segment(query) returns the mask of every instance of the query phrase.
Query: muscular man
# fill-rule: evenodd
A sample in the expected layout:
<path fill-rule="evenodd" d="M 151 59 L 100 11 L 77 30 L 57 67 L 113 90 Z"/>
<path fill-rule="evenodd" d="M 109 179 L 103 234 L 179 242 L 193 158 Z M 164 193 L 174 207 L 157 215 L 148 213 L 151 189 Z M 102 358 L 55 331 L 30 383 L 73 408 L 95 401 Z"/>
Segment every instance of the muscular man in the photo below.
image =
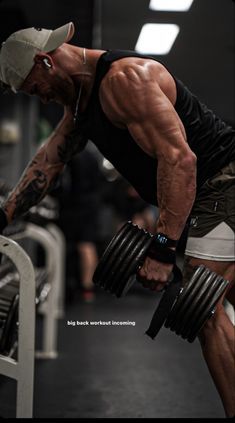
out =
<path fill-rule="evenodd" d="M 173 252 L 187 221 L 191 216 L 191 225 L 187 244 L 184 271 L 186 281 L 196 265 L 202 263 L 231 282 L 225 296 L 235 304 L 234 271 L 235 254 L 234 249 L 235 210 L 234 202 L 235 182 L 235 131 L 216 116 L 161 64 L 153 58 L 139 55 L 134 52 L 89 50 L 69 44 L 74 32 L 74 25 L 70 23 L 54 31 L 32 28 L 13 33 L 2 46 L 0 57 L 0 77 L 5 86 L 16 92 L 20 91 L 30 95 L 38 95 L 43 102 L 54 101 L 64 105 L 65 111 L 63 118 L 47 141 L 39 150 L 25 171 L 21 179 L 5 203 L 1 212 L 1 228 L 26 211 L 34 204 L 42 199 L 73 154 L 83 147 L 87 139 L 91 139 L 103 154 L 132 185 L 144 200 L 159 207 L 159 216 L 156 223 L 155 232 L 165 234 Z M 224 406 L 226 416 L 233 416 L 235 412 L 234 328 L 225 311 L 221 300 L 213 317 L 205 324 L 199 336 L 203 354 Z M 172 264 L 163 263 L 147 257 L 139 275 L 145 282 L 155 282 L 155 290 L 161 290 L 172 272 Z"/>

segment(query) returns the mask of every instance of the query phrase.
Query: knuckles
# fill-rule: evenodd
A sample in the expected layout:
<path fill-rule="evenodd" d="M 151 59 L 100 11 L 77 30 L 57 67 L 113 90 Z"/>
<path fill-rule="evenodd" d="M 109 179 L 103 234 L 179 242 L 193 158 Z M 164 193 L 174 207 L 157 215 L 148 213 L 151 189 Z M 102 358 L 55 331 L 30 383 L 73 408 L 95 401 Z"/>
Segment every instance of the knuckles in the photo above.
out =
<path fill-rule="evenodd" d="M 169 276 L 171 272 L 171 266 L 169 267 L 164 264 L 155 261 L 147 257 L 142 267 L 138 270 L 137 275 L 137 279 L 141 282 L 144 287 L 154 291 L 161 291 L 165 286 L 169 279 Z"/>

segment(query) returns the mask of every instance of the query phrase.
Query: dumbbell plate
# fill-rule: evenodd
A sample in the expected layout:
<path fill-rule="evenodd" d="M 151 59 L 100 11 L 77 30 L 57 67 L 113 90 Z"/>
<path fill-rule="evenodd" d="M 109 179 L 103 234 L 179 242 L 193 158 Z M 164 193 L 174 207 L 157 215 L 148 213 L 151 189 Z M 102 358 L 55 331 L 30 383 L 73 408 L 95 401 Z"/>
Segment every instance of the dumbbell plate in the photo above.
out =
<path fill-rule="evenodd" d="M 188 284 L 184 286 L 177 300 L 173 306 L 165 323 L 165 327 L 179 335 L 184 339 L 186 339 L 190 342 L 194 342 L 193 341 L 207 320 L 211 315 L 219 299 L 224 292 L 228 284 L 228 282 L 214 272 L 202 265 L 200 265 L 195 272 Z"/>
<path fill-rule="evenodd" d="M 119 297 L 128 291 L 128 290 L 132 284 L 129 280 L 133 281 L 132 275 L 136 273 L 138 268 L 143 262 L 143 258 L 147 249 L 148 249 L 153 237 L 150 233 L 140 228 L 131 222 L 127 222 L 112 239 L 104 252 L 94 273 L 93 277 L 93 281 L 95 284 L 100 286 Z"/>
<path fill-rule="evenodd" d="M 130 230 L 130 226 L 126 223 L 111 240 L 100 259 L 93 276 L 93 282 L 97 285 L 101 286 L 101 287 L 105 285 L 106 277 L 106 273 L 108 274 L 109 270 L 112 265 L 115 258 L 115 250 L 117 245 L 124 241 L 122 241 L 126 234 L 128 234 Z"/>
<path fill-rule="evenodd" d="M 223 278 L 218 276 L 217 279 L 218 284 L 213 296 L 212 299 L 210 294 L 210 301 L 209 305 L 205 308 L 204 309 L 197 321 L 194 321 L 194 325 L 190 328 L 190 332 L 191 333 L 187 334 L 187 338 L 188 342 L 193 342 L 205 323 L 213 314 L 215 310 L 215 308 L 219 300 L 224 293 L 229 283 L 228 281 L 223 279 Z"/>

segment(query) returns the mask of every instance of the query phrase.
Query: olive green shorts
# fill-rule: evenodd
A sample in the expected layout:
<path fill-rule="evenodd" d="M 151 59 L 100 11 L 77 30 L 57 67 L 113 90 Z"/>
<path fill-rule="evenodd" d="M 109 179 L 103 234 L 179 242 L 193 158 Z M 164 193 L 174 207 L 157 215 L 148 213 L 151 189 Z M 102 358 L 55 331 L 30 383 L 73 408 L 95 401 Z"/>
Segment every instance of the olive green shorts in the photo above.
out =
<path fill-rule="evenodd" d="M 226 261 L 235 261 L 235 161 L 233 161 L 219 172 L 211 178 L 207 180 L 198 193 L 190 215 L 190 225 L 185 253 L 190 256 L 209 260 Z"/>

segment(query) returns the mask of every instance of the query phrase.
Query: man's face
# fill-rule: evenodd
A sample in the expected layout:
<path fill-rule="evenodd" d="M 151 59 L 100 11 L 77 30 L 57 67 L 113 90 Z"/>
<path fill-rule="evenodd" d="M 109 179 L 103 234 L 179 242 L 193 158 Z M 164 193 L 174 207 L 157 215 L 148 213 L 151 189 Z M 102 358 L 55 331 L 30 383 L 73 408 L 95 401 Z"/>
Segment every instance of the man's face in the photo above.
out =
<path fill-rule="evenodd" d="M 70 76 L 58 67 L 53 66 L 49 69 L 43 64 L 43 60 L 38 63 L 36 63 L 30 73 L 25 80 L 19 91 L 23 92 L 30 95 L 37 95 L 43 103 L 55 102 L 67 106 L 72 104 L 76 96 L 74 83 Z"/>

